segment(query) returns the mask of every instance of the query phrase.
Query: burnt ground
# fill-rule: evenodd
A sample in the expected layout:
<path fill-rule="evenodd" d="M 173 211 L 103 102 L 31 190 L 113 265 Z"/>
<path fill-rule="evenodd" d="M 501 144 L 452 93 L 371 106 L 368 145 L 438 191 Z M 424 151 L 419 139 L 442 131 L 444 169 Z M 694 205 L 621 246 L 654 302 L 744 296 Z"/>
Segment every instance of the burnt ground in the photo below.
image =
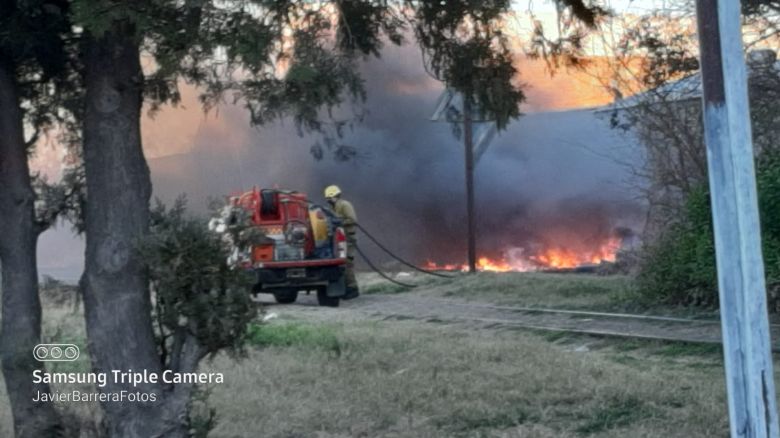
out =
<path fill-rule="evenodd" d="M 343 302 L 339 308 L 318 308 L 314 295 L 301 294 L 297 303 L 288 305 L 275 304 L 271 296 L 262 296 L 261 301 L 267 305 L 266 312 L 281 315 L 321 321 L 346 321 L 358 319 L 393 320 L 416 320 L 438 324 L 451 324 L 486 329 L 512 327 L 522 329 L 579 333 L 600 336 L 613 336 L 693 342 L 718 343 L 722 340 L 719 320 L 692 320 L 681 318 L 663 318 L 655 319 L 643 315 L 635 317 L 601 314 L 597 312 L 566 311 L 560 313 L 546 309 L 532 309 L 515 306 L 497 306 L 484 302 L 467 301 L 462 299 L 428 296 L 414 292 L 401 294 L 380 294 L 364 295 L 352 301 Z M 780 339 L 780 325 L 771 325 L 772 339 Z"/>

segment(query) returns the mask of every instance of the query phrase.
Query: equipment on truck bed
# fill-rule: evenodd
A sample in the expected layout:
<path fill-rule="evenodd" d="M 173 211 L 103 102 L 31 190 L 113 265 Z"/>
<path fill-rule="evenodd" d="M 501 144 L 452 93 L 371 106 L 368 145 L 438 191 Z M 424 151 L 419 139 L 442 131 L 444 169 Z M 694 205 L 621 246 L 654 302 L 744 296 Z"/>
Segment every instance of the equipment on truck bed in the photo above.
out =
<path fill-rule="evenodd" d="M 247 215 L 251 225 L 261 232 L 264 237 L 250 247 L 242 250 L 237 248 L 234 263 L 244 268 L 254 270 L 256 281 L 252 293 L 272 293 L 278 303 L 294 303 L 300 290 L 316 291 L 319 305 L 335 307 L 345 294 L 344 272 L 347 254 L 347 239 L 339 220 L 325 209 L 309 202 L 305 193 L 287 190 L 255 188 L 249 191 L 230 197 L 219 221 L 223 224 L 235 219 L 237 209 Z M 219 232 L 219 223 L 211 227 Z"/>

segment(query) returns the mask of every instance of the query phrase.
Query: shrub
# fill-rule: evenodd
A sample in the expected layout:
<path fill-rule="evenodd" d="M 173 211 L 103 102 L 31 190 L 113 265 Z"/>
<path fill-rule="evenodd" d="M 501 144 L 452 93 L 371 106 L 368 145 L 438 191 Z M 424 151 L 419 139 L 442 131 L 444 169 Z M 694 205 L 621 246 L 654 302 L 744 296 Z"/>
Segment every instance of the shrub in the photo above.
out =
<path fill-rule="evenodd" d="M 179 198 L 170 210 L 160 203 L 152 211 L 150 233 L 140 247 L 147 267 L 154 293 L 154 312 L 157 322 L 163 359 L 167 358 L 178 349 L 186 336 L 194 336 L 207 354 L 214 354 L 223 349 L 240 354 L 247 335 L 247 324 L 256 316 L 256 308 L 248 293 L 253 283 L 253 277 L 249 272 L 229 266 L 228 261 L 233 246 L 226 244 L 222 235 L 208 231 L 207 221 L 186 215 L 185 198 Z"/>
<path fill-rule="evenodd" d="M 166 369 L 176 372 L 195 372 L 201 359 L 208 355 L 214 356 L 222 350 L 239 357 L 244 351 L 248 336 L 248 325 L 256 315 L 256 307 L 248 295 L 253 281 L 251 274 L 230 264 L 228 260 L 235 247 L 221 234 L 210 231 L 205 220 L 190 216 L 186 212 L 184 198 L 179 198 L 170 210 L 160 203 L 151 211 L 150 232 L 138 245 L 144 260 L 153 293 L 153 310 L 160 361 Z M 208 393 L 197 387 L 188 387 L 188 426 L 192 437 L 205 437 L 216 424 L 216 412 L 207 404 Z M 241 228 L 243 224 L 237 224 L 234 228 Z"/>
<path fill-rule="evenodd" d="M 714 243 L 710 199 L 707 187 L 702 187 L 692 192 L 687 199 L 684 217 L 665 231 L 657 242 L 647 247 L 638 277 L 638 287 L 641 297 L 652 303 L 713 307 L 718 304 L 717 282 Z M 759 204 L 762 226 L 762 241 L 770 306 L 770 310 L 775 310 L 780 286 L 780 210 L 780 153 L 767 153 L 758 161 L 757 178 Z"/>

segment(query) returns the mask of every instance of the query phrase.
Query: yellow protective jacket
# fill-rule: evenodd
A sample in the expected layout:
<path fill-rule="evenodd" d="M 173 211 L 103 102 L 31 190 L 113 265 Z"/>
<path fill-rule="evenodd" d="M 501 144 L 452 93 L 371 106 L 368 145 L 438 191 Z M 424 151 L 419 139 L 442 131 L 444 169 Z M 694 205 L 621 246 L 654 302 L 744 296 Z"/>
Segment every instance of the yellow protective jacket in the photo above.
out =
<path fill-rule="evenodd" d="M 343 225 L 348 238 L 351 241 L 355 241 L 357 217 L 354 208 L 350 202 L 342 199 L 338 199 L 333 206 L 335 214 L 341 219 Z"/>

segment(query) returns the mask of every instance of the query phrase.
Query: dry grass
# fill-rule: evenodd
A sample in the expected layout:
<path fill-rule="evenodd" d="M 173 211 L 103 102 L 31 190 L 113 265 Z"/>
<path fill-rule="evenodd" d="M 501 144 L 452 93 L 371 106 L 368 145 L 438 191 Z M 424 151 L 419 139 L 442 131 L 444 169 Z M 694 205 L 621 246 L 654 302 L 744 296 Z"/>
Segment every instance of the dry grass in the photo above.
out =
<path fill-rule="evenodd" d="M 617 276 L 598 276 L 587 274 L 514 273 L 481 273 L 475 276 L 467 276 L 444 294 L 454 296 L 499 302 L 531 306 L 550 307 L 582 308 L 605 307 L 619 301 L 622 295 L 630 293 L 631 283 L 629 277 Z"/>
<path fill-rule="evenodd" d="M 685 345 L 591 339 L 506 330 L 471 330 L 455 325 L 437 325 L 414 321 L 384 321 L 328 319 L 328 308 L 296 313 L 294 306 L 267 325 L 254 330 L 248 357 L 240 362 L 223 355 L 203 364 L 203 370 L 225 373 L 225 383 L 209 387 L 209 403 L 217 410 L 217 425 L 211 437 L 529 437 L 715 437 L 728 435 L 722 364 L 718 351 Z M 69 304 L 46 304 L 44 338 L 59 341 L 68 340 L 84 346 L 84 331 L 81 313 L 74 313 Z M 543 283 L 550 277 L 491 277 L 490 282 L 506 282 L 507 292 L 495 292 L 500 296 L 511 295 L 511 282 L 520 280 L 550 288 L 547 293 L 534 292 L 540 301 L 546 297 L 576 297 L 567 282 L 582 280 L 568 276 L 559 277 L 563 284 Z M 97 405 L 84 403 L 66 408 L 84 424 L 94 424 L 100 412 Z M 9 406 L 0 402 L 0 437 L 12 435 Z M 458 294 L 479 286 L 471 277 L 448 286 Z M 75 366 L 86 370 L 88 361 L 85 354 Z M 531 286 L 515 285 L 520 290 Z M 1 390 L 0 400 L 7 400 Z"/>
<path fill-rule="evenodd" d="M 381 293 L 388 294 L 406 292 L 435 296 L 452 297 L 469 300 L 505 305 L 550 308 L 640 313 L 697 318 L 717 318 L 717 311 L 692 307 L 675 307 L 656 305 L 648 302 L 637 294 L 631 277 L 619 275 L 604 276 L 593 274 L 572 273 L 510 272 L 504 273 L 482 272 L 474 275 L 469 275 L 462 273 L 452 273 L 455 277 L 448 280 L 416 273 L 404 275 L 403 281 L 421 285 L 414 289 L 406 289 L 393 284 L 374 274 L 361 274 L 360 281 L 363 289 L 368 293 Z"/>
<path fill-rule="evenodd" d="M 82 313 L 78 307 L 74 288 L 58 288 L 54 290 L 44 290 L 42 294 L 44 303 L 42 331 L 42 343 L 70 343 L 77 344 L 82 352 L 79 359 L 73 362 L 48 363 L 47 372 L 59 372 L 90 371 L 89 357 L 86 353 L 86 332 Z M 68 423 L 75 423 L 86 432 L 96 430 L 101 413 L 98 404 L 86 403 L 57 404 Z M 5 385 L 0 385 L 0 437 L 13 437 L 13 429 L 12 418 L 5 391 Z M 92 391 L 91 385 L 51 385 L 54 390 L 75 390 Z"/>
<path fill-rule="evenodd" d="M 349 326 L 325 326 L 340 341 L 337 350 L 329 342 L 318 349 L 309 342 L 253 351 L 245 362 L 237 365 L 222 356 L 205 367 L 231 375 L 226 384 L 212 388 L 211 401 L 221 414 L 214 436 L 226 437 L 353 436 L 377 437 L 528 436 L 636 436 L 701 437 L 728 436 L 722 375 L 718 367 L 701 368 L 696 361 L 680 361 L 655 353 L 643 358 L 641 348 L 628 352 L 607 346 L 596 351 L 580 351 L 569 343 L 552 343 L 537 335 L 516 332 L 468 331 L 448 326 L 439 327 L 412 322 L 359 322 Z M 718 360 L 706 356 L 702 361 Z"/>
<path fill-rule="evenodd" d="M 416 273 L 405 275 L 402 279 L 407 282 L 421 285 L 418 289 L 406 290 L 387 281 L 374 274 L 362 274 L 359 279 L 363 289 L 368 293 L 396 293 L 404 291 L 460 298 L 512 305 L 568 308 L 573 309 L 614 307 L 617 303 L 623 303 L 632 293 L 631 278 L 623 276 L 600 276 L 589 274 L 520 273 L 515 272 L 501 273 L 482 272 L 474 275 L 451 273 L 456 277 L 445 279 Z"/>

